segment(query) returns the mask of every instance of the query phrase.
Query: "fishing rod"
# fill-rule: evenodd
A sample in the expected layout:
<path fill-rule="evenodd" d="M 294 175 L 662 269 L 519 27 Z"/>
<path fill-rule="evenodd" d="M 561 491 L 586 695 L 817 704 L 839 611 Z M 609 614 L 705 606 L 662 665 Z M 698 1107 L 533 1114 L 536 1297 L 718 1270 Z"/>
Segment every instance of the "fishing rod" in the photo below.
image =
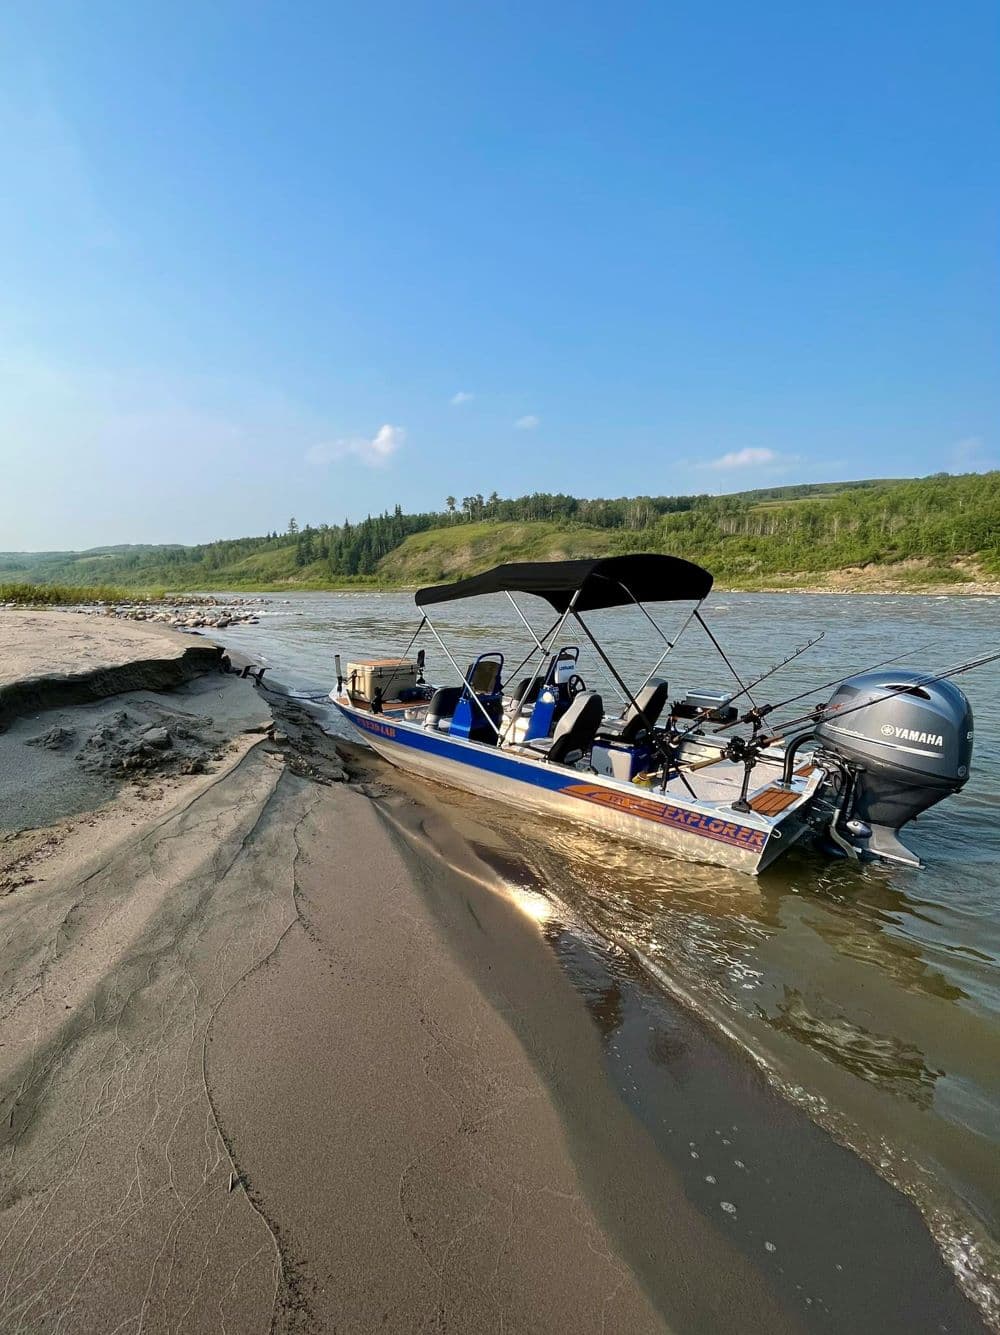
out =
<path fill-rule="evenodd" d="M 730 698 L 729 704 L 741 698 L 743 694 L 749 695 L 750 691 L 769 678 L 807 651 L 825 637 L 825 631 L 821 631 L 817 635 L 800 646 L 784 659 L 774 665 L 751 682 L 741 691 Z"/>
<path fill-rule="evenodd" d="M 753 736 L 750 740 L 738 736 L 730 739 L 720 757 L 744 764 L 743 780 L 739 796 L 732 805 L 734 810 L 742 812 L 751 810 L 748 800 L 748 789 L 752 772 L 765 750 L 782 742 L 786 743 L 785 758 L 782 783 L 788 785 L 791 777 L 791 766 L 797 746 L 813 735 L 810 731 L 799 732 L 789 743 L 787 736 L 788 731 L 803 723 L 819 724 L 831 719 L 839 721 L 853 713 L 879 704 L 920 687 L 944 680 L 1000 659 L 1000 649 L 936 673 L 928 673 L 914 681 L 890 688 L 882 695 L 865 700 L 846 709 L 819 707 L 798 718 L 789 720 L 781 725 L 782 731 L 767 737 L 758 736 L 759 722 L 755 724 Z M 715 763 L 715 757 L 701 762 L 700 766 Z"/>
<path fill-rule="evenodd" d="M 827 707 L 821 707 L 808 713 L 780 724 L 783 733 L 805 722 L 824 722 L 827 717 L 839 720 L 861 710 L 881 703 L 924 686 L 949 679 L 1000 659 L 1000 649 L 936 673 L 928 674 L 914 681 L 891 688 L 884 694 L 854 705 L 847 709 L 836 709 L 828 712 Z M 786 738 L 781 734 L 777 734 L 767 739 L 766 745 L 773 745 Z"/>
<path fill-rule="evenodd" d="M 824 638 L 826 631 L 821 631 L 818 635 L 796 648 L 794 652 L 750 682 L 739 692 L 730 698 L 729 703 L 740 698 L 744 694 L 749 695 L 750 691 L 789 664 Z M 700 726 L 714 711 L 713 706 L 699 710 L 691 725 L 677 736 L 677 742 L 682 741 Z M 774 707 L 766 706 L 760 707 L 756 706 L 749 713 L 762 716 Z M 731 723 L 714 730 L 720 732 L 734 725 Z"/>
<path fill-rule="evenodd" d="M 715 733 L 720 733 L 738 724 L 753 724 L 758 727 L 766 715 L 813 694 L 839 684 L 851 676 L 869 672 L 897 663 L 902 659 L 917 653 L 922 653 L 935 647 L 938 642 L 931 642 L 925 645 L 845 675 L 838 676 L 825 683 L 812 687 L 777 703 L 756 707 L 745 713 L 740 718 L 715 729 Z"/>

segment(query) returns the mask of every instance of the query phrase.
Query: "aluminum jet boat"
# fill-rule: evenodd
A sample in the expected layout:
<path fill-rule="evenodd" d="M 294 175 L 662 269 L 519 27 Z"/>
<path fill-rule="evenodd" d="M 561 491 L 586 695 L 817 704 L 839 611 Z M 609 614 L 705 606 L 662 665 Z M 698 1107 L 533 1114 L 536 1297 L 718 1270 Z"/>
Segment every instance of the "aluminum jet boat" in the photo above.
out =
<path fill-rule="evenodd" d="M 664 853 L 756 874 L 808 835 L 835 856 L 921 865 L 898 837 L 900 827 L 964 785 L 969 775 L 973 731 L 971 706 L 950 678 L 985 659 L 933 675 L 883 665 L 837 682 L 827 703 L 775 727 L 769 716 L 781 706 L 756 704 L 751 693 L 776 668 L 745 684 L 702 614 L 714 577 L 700 566 L 672 556 L 649 554 L 554 562 L 508 564 L 457 582 L 420 589 L 415 595 L 420 621 L 402 657 L 342 662 L 336 655 L 337 685 L 329 696 L 342 715 L 381 756 L 405 770 L 519 809 L 586 825 Z M 456 660 L 430 619 L 441 603 L 493 594 L 504 594 L 533 640 L 531 652 L 513 667 L 500 649 L 487 649 L 465 666 Z M 644 680 L 629 686 L 583 617 L 590 611 L 637 607 L 659 636 L 663 649 Z M 736 687 L 671 694 L 664 667 L 681 633 L 700 622 Z M 426 649 L 413 650 L 422 634 L 434 640 L 455 674 L 455 684 L 431 685 L 425 679 Z M 610 675 L 618 701 L 612 702 L 587 684 L 583 646 Z M 528 595 L 549 605 L 556 619 L 537 634 L 515 595 Z M 647 607 L 664 602 L 685 607 L 680 629 L 668 638 Z"/>

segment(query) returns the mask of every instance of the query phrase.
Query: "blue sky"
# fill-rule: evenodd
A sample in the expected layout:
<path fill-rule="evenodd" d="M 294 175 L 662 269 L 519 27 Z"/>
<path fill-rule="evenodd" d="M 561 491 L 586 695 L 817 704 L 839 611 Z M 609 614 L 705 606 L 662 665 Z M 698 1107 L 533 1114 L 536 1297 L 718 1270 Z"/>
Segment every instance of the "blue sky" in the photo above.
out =
<path fill-rule="evenodd" d="M 725 491 L 780 482 L 981 469 L 1000 463 L 997 270 L 1000 23 L 993 3 L 774 4 L 408 3 L 7 3 L 0 28 L 0 549 L 75 547 L 122 541 L 194 541 L 351 517 L 395 505 L 435 509 L 450 494 L 561 490 L 583 495 Z"/>

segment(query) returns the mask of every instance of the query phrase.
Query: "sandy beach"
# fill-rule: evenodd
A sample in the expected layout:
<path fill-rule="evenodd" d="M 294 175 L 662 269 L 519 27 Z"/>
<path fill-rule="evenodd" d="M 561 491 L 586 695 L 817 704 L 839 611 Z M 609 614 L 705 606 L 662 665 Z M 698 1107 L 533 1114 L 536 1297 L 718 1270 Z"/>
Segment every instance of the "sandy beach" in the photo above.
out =
<path fill-rule="evenodd" d="M 769 1088 L 754 1069 L 660 994 L 605 943 L 548 921 L 543 904 L 511 894 L 512 875 L 449 814 L 446 794 L 424 794 L 357 751 L 335 747 L 301 706 L 218 669 L 220 653 L 210 642 L 157 627 L 56 613 L 0 613 L 0 934 L 5 945 L 0 966 L 0 1330 L 26 1332 L 496 1331 L 501 1332 L 973 1331 L 984 1328 L 911 1204 Z M 750 1170 L 738 1203 L 719 1198 L 715 1164 L 728 1154 Z M 612 1016 L 629 1061 L 613 1068 L 602 1040 Z"/>

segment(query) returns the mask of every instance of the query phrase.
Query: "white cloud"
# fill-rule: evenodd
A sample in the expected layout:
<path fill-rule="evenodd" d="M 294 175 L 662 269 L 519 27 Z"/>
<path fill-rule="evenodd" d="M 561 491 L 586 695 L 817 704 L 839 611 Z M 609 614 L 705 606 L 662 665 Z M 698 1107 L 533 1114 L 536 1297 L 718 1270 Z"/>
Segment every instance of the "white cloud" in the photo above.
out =
<path fill-rule="evenodd" d="M 515 428 L 521 430 L 535 430 L 540 424 L 540 418 L 533 414 L 528 414 L 516 420 L 514 424 Z"/>
<path fill-rule="evenodd" d="M 405 441 L 406 433 L 404 427 L 385 424 L 379 428 L 374 438 L 369 442 L 363 442 L 362 447 L 355 451 L 365 462 L 378 464 L 383 463 L 401 447 Z"/>
<path fill-rule="evenodd" d="M 779 459 L 779 455 L 772 449 L 748 447 L 741 450 L 728 453 L 710 462 L 705 466 L 718 470 L 749 467 L 757 465 L 776 463 Z"/>
<path fill-rule="evenodd" d="M 396 453 L 405 442 L 406 432 L 403 427 L 384 423 L 372 438 L 362 437 L 346 438 L 314 445 L 305 453 L 308 463 L 320 466 L 354 456 L 369 467 L 381 467 L 387 464 L 392 455 Z"/>
<path fill-rule="evenodd" d="M 460 406 L 468 402 L 472 401 L 475 397 L 474 393 L 465 391 L 459 391 L 454 394 L 450 400 L 451 406 Z"/>

